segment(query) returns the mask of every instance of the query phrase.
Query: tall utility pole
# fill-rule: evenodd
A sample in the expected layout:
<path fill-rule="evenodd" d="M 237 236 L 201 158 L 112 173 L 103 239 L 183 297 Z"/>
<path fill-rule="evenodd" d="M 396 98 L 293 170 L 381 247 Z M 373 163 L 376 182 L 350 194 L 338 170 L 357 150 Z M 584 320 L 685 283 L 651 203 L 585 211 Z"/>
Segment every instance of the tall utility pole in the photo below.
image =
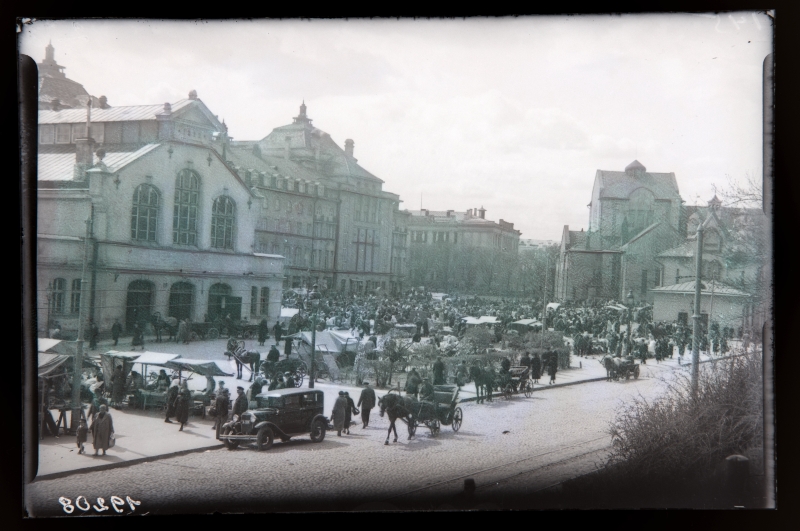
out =
<path fill-rule="evenodd" d="M 691 381 L 693 395 L 697 396 L 699 377 L 699 357 L 701 306 L 702 251 L 703 245 L 703 226 L 702 223 L 698 226 L 697 233 L 696 264 L 694 309 L 693 320 L 693 337 L 692 358 Z"/>
<path fill-rule="evenodd" d="M 89 254 L 92 247 L 92 218 L 90 213 L 90 217 L 85 221 L 86 225 L 86 233 L 84 243 L 84 255 L 82 268 L 78 331 L 78 335 L 76 343 L 76 354 L 73 366 L 72 398 L 71 400 L 72 404 L 71 425 L 70 429 L 73 433 L 77 430 L 78 422 L 81 417 L 82 407 L 80 400 L 80 393 L 84 342 L 86 306 L 89 298 L 86 293 L 87 282 L 86 278 L 89 260 Z"/>

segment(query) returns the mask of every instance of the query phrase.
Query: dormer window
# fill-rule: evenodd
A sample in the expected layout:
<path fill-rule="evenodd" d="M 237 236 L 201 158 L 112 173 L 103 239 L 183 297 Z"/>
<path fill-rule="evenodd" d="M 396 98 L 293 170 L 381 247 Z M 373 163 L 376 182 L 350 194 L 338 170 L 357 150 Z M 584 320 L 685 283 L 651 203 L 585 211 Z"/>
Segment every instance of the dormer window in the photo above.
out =
<path fill-rule="evenodd" d="M 56 124 L 56 135 L 55 140 L 57 144 L 69 144 L 71 136 L 71 128 L 70 124 Z"/>

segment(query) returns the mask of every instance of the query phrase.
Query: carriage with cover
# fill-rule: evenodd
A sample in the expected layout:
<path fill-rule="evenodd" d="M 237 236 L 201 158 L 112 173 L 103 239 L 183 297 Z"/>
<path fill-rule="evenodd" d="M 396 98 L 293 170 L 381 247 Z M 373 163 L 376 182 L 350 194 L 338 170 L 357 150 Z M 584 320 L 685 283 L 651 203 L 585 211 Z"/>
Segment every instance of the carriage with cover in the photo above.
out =
<path fill-rule="evenodd" d="M 600 361 L 607 370 L 607 381 L 617 381 L 624 377 L 626 381 L 632 376 L 637 380 L 640 374 L 640 366 L 635 362 L 633 358 L 629 356 L 624 358 L 605 355 Z"/>
<path fill-rule="evenodd" d="M 397 434 L 395 422 L 398 418 L 407 424 L 410 440 L 415 434 L 417 428 L 424 425 L 430 430 L 432 436 L 438 435 L 442 425 L 449 426 L 456 432 L 460 429 L 463 421 L 463 410 L 457 406 L 459 400 L 459 387 L 455 385 L 434 385 L 433 401 L 420 401 L 410 395 L 402 396 L 398 393 L 389 392 L 378 400 L 381 416 L 388 412 L 390 424 L 385 444 L 389 445 L 389 436 L 393 429 L 395 434 L 394 442 L 397 442 Z"/>

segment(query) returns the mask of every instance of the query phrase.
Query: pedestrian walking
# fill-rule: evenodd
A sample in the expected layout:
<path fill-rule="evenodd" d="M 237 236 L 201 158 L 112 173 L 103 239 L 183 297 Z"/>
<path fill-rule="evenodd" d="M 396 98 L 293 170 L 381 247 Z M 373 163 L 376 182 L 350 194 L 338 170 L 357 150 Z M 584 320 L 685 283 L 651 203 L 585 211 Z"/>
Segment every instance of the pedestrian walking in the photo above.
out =
<path fill-rule="evenodd" d="M 122 331 L 122 327 L 118 319 L 115 319 L 114 323 L 111 328 L 111 334 L 114 341 L 114 346 L 118 346 L 118 341 Z"/>
<path fill-rule="evenodd" d="M 175 415 L 175 404 L 177 397 L 179 393 L 179 376 L 174 376 L 171 384 L 167 392 L 166 401 L 166 412 L 165 423 L 171 423 L 173 422 L 169 419 Z"/>
<path fill-rule="evenodd" d="M 285 354 L 287 358 L 291 355 L 292 349 L 292 339 L 290 338 L 286 338 L 285 341 L 284 354 Z"/>
<path fill-rule="evenodd" d="M 90 430 L 93 435 L 93 439 L 94 455 L 97 456 L 99 449 L 103 451 L 105 457 L 107 449 L 110 447 L 110 440 L 114 434 L 113 421 L 111 415 L 109 414 L 105 405 L 101 405 L 96 419 L 91 426 Z"/>
<path fill-rule="evenodd" d="M 99 334 L 99 330 L 96 324 L 93 319 L 89 319 L 89 336 L 90 340 L 89 345 L 89 349 L 93 350 L 97 348 L 97 342 Z"/>
<path fill-rule="evenodd" d="M 177 344 L 178 343 L 185 342 L 186 334 L 186 325 L 185 320 L 181 319 L 178 325 L 178 328 L 175 340 Z"/>
<path fill-rule="evenodd" d="M 80 419 L 78 427 L 76 431 L 76 442 L 79 449 L 79 454 L 85 453 L 85 448 L 83 444 L 87 442 L 88 434 L 88 429 L 86 421 L 84 418 Z"/>
<path fill-rule="evenodd" d="M 142 328 L 140 327 L 139 323 L 135 323 L 134 326 L 131 344 L 131 350 L 136 350 L 135 347 L 140 346 L 143 351 L 144 349 L 144 340 Z"/>
<path fill-rule="evenodd" d="M 278 345 L 281 340 L 283 335 L 283 330 L 281 325 L 279 321 L 276 321 L 276 323 L 273 328 L 273 332 L 275 336 L 276 345 L 277 343 Z"/>
<path fill-rule="evenodd" d="M 437 357 L 436 361 L 433 365 L 434 385 L 441 385 L 445 384 L 445 380 L 444 375 L 445 367 L 444 363 L 441 358 L 442 357 Z"/>
<path fill-rule="evenodd" d="M 550 362 L 548 368 L 548 374 L 550 377 L 549 385 L 555 383 L 557 370 L 558 360 L 556 353 L 552 353 L 550 357 Z"/>
<path fill-rule="evenodd" d="M 531 360 L 531 369 L 532 377 L 534 381 L 533 383 L 538 383 L 542 373 L 542 364 L 541 359 L 538 353 L 535 353 L 533 358 Z"/>
<path fill-rule="evenodd" d="M 461 366 L 460 364 L 456 370 L 455 381 L 459 388 L 466 384 L 469 378 L 469 373 L 468 368 L 466 364 L 466 360 L 462 360 Z"/>
<path fill-rule="evenodd" d="M 405 387 L 405 391 L 407 395 L 417 396 L 418 392 L 419 385 L 422 381 L 416 369 L 412 369 L 406 381 Z"/>
<path fill-rule="evenodd" d="M 117 366 L 114 370 L 111 382 L 112 386 L 112 406 L 117 408 L 121 405 L 124 395 L 126 380 L 125 376 L 123 374 L 121 366 Z"/>
<path fill-rule="evenodd" d="M 264 346 L 265 341 L 268 337 L 269 326 L 266 317 L 261 319 L 261 320 L 258 326 L 258 340 L 260 346 Z"/>
<path fill-rule="evenodd" d="M 346 397 L 344 395 L 344 391 L 339 391 L 339 395 L 334 404 L 331 417 L 334 428 L 337 432 L 337 436 L 341 436 L 342 430 L 344 429 L 345 413 L 348 405 Z"/>
<path fill-rule="evenodd" d="M 344 396 L 347 402 L 347 405 L 345 411 L 344 430 L 346 434 L 351 434 L 349 429 L 352 422 L 352 415 L 357 415 L 359 412 L 352 398 L 349 396 L 349 392 L 344 392 Z"/>
<path fill-rule="evenodd" d="M 375 408 L 376 400 L 376 396 L 374 390 L 369 386 L 369 382 L 363 382 L 364 388 L 361 393 L 357 406 L 361 408 L 362 425 L 362 429 L 368 428 L 371 409 Z"/>
<path fill-rule="evenodd" d="M 214 414 L 212 415 L 214 418 L 214 424 L 212 427 L 216 432 L 216 438 L 219 439 L 220 433 L 223 426 L 227 421 L 230 408 L 230 404 L 229 389 L 222 387 L 223 381 L 219 381 L 220 387 L 217 394 L 214 405 Z"/>
<path fill-rule="evenodd" d="M 179 431 L 183 431 L 184 425 L 188 422 L 190 405 L 192 402 L 192 398 L 191 393 L 188 388 L 187 382 L 183 381 L 180 386 L 180 390 L 176 399 L 175 410 L 176 419 L 180 424 Z"/>

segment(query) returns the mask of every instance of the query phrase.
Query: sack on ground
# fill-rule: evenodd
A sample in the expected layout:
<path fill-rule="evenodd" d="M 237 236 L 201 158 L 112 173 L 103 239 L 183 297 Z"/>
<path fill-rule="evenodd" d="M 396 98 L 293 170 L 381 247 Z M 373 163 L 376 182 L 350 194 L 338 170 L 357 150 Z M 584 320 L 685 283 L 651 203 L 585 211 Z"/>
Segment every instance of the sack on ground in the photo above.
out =
<path fill-rule="evenodd" d="M 111 433 L 109 437 L 109 442 L 108 447 L 111 448 L 115 446 L 115 437 L 114 433 Z"/>

